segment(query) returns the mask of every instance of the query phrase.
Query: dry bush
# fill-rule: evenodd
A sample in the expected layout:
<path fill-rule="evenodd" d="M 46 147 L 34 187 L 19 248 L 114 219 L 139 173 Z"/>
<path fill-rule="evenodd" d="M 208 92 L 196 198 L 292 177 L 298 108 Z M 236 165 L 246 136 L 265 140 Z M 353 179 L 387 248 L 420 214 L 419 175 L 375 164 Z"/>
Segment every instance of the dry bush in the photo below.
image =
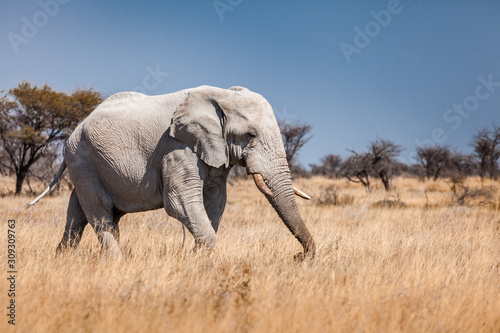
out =
<path fill-rule="evenodd" d="M 406 203 L 402 202 L 399 195 L 393 196 L 392 195 L 383 199 L 372 204 L 371 207 L 376 208 L 403 208 L 407 206 Z"/>
<path fill-rule="evenodd" d="M 453 204 L 471 206 L 483 206 L 498 210 L 500 206 L 500 197 L 498 194 L 499 187 L 497 182 L 491 181 L 485 185 L 484 181 L 480 183 L 472 181 L 469 179 L 461 177 L 450 177 L 451 186 L 451 190 L 453 194 L 453 199 L 450 204 Z"/>
<path fill-rule="evenodd" d="M 0 199 L 1 235 L 7 235 L 7 219 L 16 219 L 18 280 L 17 285 L 17 332 L 350 332 L 354 331 L 385 332 L 500 332 L 500 211 L 480 206 L 448 206 L 452 195 L 447 184 L 438 179 L 440 188 L 448 187 L 448 193 L 434 192 L 428 194 L 433 207 L 425 209 L 425 189 L 431 183 L 405 179 L 395 179 L 400 197 L 408 205 L 402 209 L 370 208 L 372 204 L 387 197 L 383 188 L 367 194 L 364 189 L 341 181 L 314 177 L 294 184 L 314 197 L 311 201 L 298 201 L 300 210 L 317 243 L 316 260 L 297 263 L 291 258 L 301 248 L 251 180 L 235 180 L 228 193 L 229 200 L 218 234 L 218 242 L 213 252 L 192 252 L 193 241 L 189 234 L 183 249 L 181 223 L 166 216 L 163 210 L 126 215 L 121 222 L 121 245 L 125 260 L 116 262 L 101 255 L 95 233 L 88 226 L 78 249 L 61 256 L 55 256 L 55 249 L 64 229 L 68 194 L 45 198 L 29 210 L 21 208 L 30 197 Z M 335 185 L 341 193 L 353 195 L 355 204 L 342 206 L 319 205 L 314 201 L 328 185 Z M 0 262 L 6 263 L 6 236 L 1 236 Z M 3 278 L 0 304 L 7 304 L 6 282 Z M 12 332 L 4 316 L 0 324 L 0 332 Z M 472 179 L 467 186 L 478 187 L 480 180 Z M 498 182 L 484 185 L 497 186 Z"/>
<path fill-rule="evenodd" d="M 440 187 L 438 183 L 434 182 L 426 186 L 426 190 L 429 192 L 441 192 L 443 191 Z"/>
<path fill-rule="evenodd" d="M 330 185 L 323 189 L 320 196 L 317 201 L 321 205 L 328 205 L 339 206 L 354 205 L 354 196 L 349 194 L 340 194 L 338 186 L 334 185 Z"/>

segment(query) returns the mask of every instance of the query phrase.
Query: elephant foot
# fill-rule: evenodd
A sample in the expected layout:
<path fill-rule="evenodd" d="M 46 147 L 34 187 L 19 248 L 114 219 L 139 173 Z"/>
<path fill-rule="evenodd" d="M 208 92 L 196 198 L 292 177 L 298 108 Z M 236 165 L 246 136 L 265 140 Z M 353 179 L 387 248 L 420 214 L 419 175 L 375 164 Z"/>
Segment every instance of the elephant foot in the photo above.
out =
<path fill-rule="evenodd" d="M 102 233 L 101 240 L 102 248 L 108 258 L 120 261 L 123 260 L 123 256 L 117 242 L 114 237 L 110 232 L 105 231 Z"/>
<path fill-rule="evenodd" d="M 61 241 L 58 245 L 56 249 L 55 254 L 57 256 L 62 255 L 69 252 L 70 251 L 75 250 L 76 245 L 74 243 L 70 242 L 65 242 Z"/>
<path fill-rule="evenodd" d="M 216 234 L 214 230 L 211 226 L 212 225 L 208 225 L 204 230 L 196 232 L 195 241 L 194 251 L 203 250 L 201 249 L 210 251 L 215 247 L 216 241 Z"/>
<path fill-rule="evenodd" d="M 299 262 L 301 262 L 307 259 L 312 260 L 314 258 L 314 254 L 313 254 L 309 252 L 307 253 L 300 252 L 296 254 L 295 254 L 293 258 L 294 258 L 294 261 Z"/>
<path fill-rule="evenodd" d="M 198 254 L 208 254 L 213 252 L 214 246 L 216 244 L 209 246 L 208 247 L 206 243 L 201 243 L 195 242 L 195 244 L 192 250 L 193 253 Z"/>
<path fill-rule="evenodd" d="M 295 254 L 293 258 L 294 258 L 294 261 L 300 262 L 304 261 L 306 257 L 304 253 L 302 252 L 298 252 L 300 253 Z"/>
<path fill-rule="evenodd" d="M 68 245 L 65 245 L 61 243 L 60 242 L 56 249 L 55 254 L 57 256 L 59 256 L 67 252 L 70 248 Z"/>

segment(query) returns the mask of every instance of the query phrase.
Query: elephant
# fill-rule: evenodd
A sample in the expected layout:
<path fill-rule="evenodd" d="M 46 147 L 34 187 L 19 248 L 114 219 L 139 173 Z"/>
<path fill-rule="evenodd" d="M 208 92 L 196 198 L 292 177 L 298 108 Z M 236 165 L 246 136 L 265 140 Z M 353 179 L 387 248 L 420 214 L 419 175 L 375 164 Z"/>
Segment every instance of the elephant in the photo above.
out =
<path fill-rule="evenodd" d="M 226 203 L 227 176 L 231 168 L 236 165 L 243 166 L 293 235 L 297 238 L 304 250 L 294 257 L 301 259 L 314 256 L 316 251 L 315 243 L 298 210 L 294 194 L 310 199 L 307 195 L 293 186 L 279 127 L 270 103 L 259 94 L 238 86 L 225 89 L 209 86 L 201 86 L 168 94 L 151 96 L 136 92 L 117 93 L 104 100 L 76 128 L 65 143 L 62 163 L 55 177 L 43 193 L 28 205 L 32 206 L 50 190 L 67 167 L 74 187 L 69 200 L 65 230 L 56 252 L 77 246 L 88 222 L 92 226 L 98 237 L 103 251 L 121 257 L 119 246 L 119 221 L 125 214 L 164 208 L 168 215 L 180 221 L 194 237 L 196 247 L 212 249 L 216 241 L 216 235 Z"/>

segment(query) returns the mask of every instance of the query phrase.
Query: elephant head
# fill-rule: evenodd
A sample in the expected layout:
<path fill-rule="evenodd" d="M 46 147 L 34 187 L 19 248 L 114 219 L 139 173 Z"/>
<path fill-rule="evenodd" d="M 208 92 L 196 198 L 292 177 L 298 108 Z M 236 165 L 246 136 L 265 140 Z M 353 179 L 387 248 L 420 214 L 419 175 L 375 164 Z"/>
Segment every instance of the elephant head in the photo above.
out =
<path fill-rule="evenodd" d="M 256 185 L 269 201 L 285 224 L 302 245 L 305 253 L 300 256 L 315 256 L 315 244 L 311 235 L 300 215 L 295 200 L 294 193 L 302 196 L 307 197 L 303 192 L 296 190 L 293 186 L 279 127 L 277 123 L 271 106 L 262 96 L 241 87 L 234 87 L 227 89 L 204 86 L 190 91 L 189 95 L 174 113 L 170 130 L 171 136 L 191 146 L 194 150 L 208 166 L 215 168 L 228 168 L 237 164 L 246 167 L 247 173 L 252 174 Z"/>

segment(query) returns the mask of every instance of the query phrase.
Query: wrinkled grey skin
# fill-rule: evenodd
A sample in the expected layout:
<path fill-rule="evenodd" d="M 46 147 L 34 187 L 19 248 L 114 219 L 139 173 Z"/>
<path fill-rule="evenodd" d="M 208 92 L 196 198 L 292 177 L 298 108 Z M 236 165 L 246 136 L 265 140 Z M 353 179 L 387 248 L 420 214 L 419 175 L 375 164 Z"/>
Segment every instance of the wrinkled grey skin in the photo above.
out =
<path fill-rule="evenodd" d="M 289 170 L 279 129 L 271 106 L 261 95 L 240 87 L 223 89 L 207 86 L 203 86 L 165 95 L 151 96 L 130 92 L 113 95 L 100 104 L 75 130 L 66 143 L 64 157 L 65 162 L 75 187 L 70 197 L 64 234 L 57 251 L 78 245 L 87 222 L 93 227 L 103 247 L 121 257 L 117 242 L 119 238 L 119 219 L 127 213 L 146 211 L 164 207 L 167 214 L 181 221 L 194 237 L 196 245 L 211 248 L 215 245 L 218 226 L 226 204 L 226 181 L 230 168 L 237 164 L 245 166 L 249 174 L 260 173 L 273 195 L 265 195 L 285 224 L 302 245 L 305 253 L 299 253 L 299 258 L 315 255 L 315 244 L 297 209 Z"/>

